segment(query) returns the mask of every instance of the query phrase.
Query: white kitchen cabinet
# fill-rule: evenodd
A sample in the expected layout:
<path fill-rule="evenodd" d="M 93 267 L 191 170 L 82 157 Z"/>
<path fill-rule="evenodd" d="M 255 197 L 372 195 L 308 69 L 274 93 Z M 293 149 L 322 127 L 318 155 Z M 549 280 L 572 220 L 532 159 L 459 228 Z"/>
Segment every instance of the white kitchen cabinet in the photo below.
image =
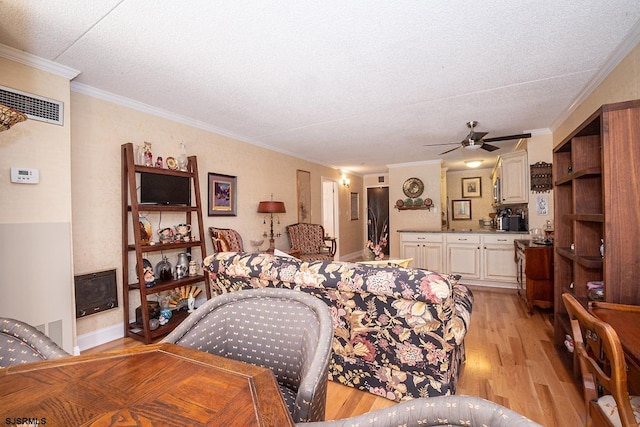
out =
<path fill-rule="evenodd" d="M 487 286 L 516 287 L 516 270 L 514 240 L 523 235 L 517 234 L 495 233 L 462 234 L 458 233 L 447 234 L 446 241 L 446 257 L 448 273 L 462 275 L 461 282 L 482 284 Z"/>
<path fill-rule="evenodd" d="M 464 280 L 473 279 L 480 279 L 481 275 L 480 262 L 480 234 L 468 234 L 452 233 L 446 235 L 446 250 L 447 272 L 451 274 L 460 274 Z"/>
<path fill-rule="evenodd" d="M 499 161 L 500 167 L 499 176 L 501 204 L 515 204 L 528 203 L 529 171 L 527 153 L 523 150 L 501 155 Z"/>
<path fill-rule="evenodd" d="M 507 288 L 517 288 L 514 239 L 523 238 L 521 233 L 480 232 L 474 233 L 444 233 L 400 232 L 400 258 L 414 258 L 411 267 L 426 269 L 441 273 L 462 275 L 460 283 Z"/>
<path fill-rule="evenodd" d="M 514 240 L 519 236 L 515 235 L 497 234 L 499 235 L 488 235 L 482 236 L 482 280 L 488 280 L 514 282 L 516 281 L 516 268 Z"/>
<path fill-rule="evenodd" d="M 401 233 L 400 250 L 400 259 L 414 258 L 411 267 L 425 269 L 436 272 L 444 272 L 443 253 L 443 233 L 420 233 L 411 232 L 407 233 Z"/>

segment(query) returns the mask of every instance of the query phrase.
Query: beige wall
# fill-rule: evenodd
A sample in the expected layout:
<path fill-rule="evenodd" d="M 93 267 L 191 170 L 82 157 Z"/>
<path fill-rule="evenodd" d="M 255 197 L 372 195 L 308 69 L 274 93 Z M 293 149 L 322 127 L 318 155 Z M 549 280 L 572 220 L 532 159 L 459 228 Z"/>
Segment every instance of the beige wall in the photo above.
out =
<path fill-rule="evenodd" d="M 447 184 L 447 188 L 449 219 L 449 229 L 453 229 L 457 230 L 466 229 L 476 230 L 480 229 L 479 220 L 490 215 L 488 214 L 495 211 L 492 206 L 493 198 L 493 192 L 491 180 L 491 173 L 492 169 L 488 168 L 472 169 L 468 170 L 447 172 L 446 180 Z M 458 199 L 471 200 L 471 212 L 472 216 L 471 220 L 452 220 L 452 211 L 451 205 L 452 201 Z M 481 197 L 477 198 L 466 198 L 462 197 L 462 178 L 481 177 Z"/>
<path fill-rule="evenodd" d="M 341 175 L 339 170 L 282 154 L 110 102 L 80 92 L 70 92 L 69 80 L 0 57 L 0 85 L 62 101 L 65 107 L 65 127 L 30 120 L 0 134 L 0 173 L 4 179 L 0 179 L 0 226 L 15 228 L 13 223 L 59 223 L 66 226 L 68 238 L 64 241 L 48 238 L 47 233 L 39 233 L 44 241 L 56 245 L 43 260 L 36 258 L 21 247 L 33 244 L 33 240 L 14 247 L 19 250 L 0 256 L 4 278 L 2 282 L 4 301 L 20 314 L 26 309 L 15 301 L 31 301 L 29 307 L 39 310 L 42 305 L 51 306 L 66 313 L 66 322 L 74 335 L 65 347 L 69 352 L 77 344 L 76 337 L 120 324 L 123 319 L 121 300 L 119 308 L 74 321 L 73 275 L 117 268 L 118 291 L 121 296 L 121 255 L 120 148 L 123 143 L 141 144 L 145 141 L 152 142 L 154 156 L 178 156 L 180 140 L 186 142 L 188 154 L 198 156 L 202 198 L 206 200 L 208 172 L 230 174 L 238 177 L 238 215 L 234 217 L 208 217 L 205 212 L 205 225 L 235 228 L 241 233 L 247 249 L 251 250 L 250 240 L 261 238 L 270 225 L 256 212 L 258 202 L 272 197 L 285 203 L 287 211 L 274 226 L 274 231 L 282 235 L 276 239 L 276 246 L 285 250 L 289 247 L 285 231 L 285 225 L 297 222 L 296 199 L 296 169 L 307 170 L 311 175 L 311 222 L 322 222 L 321 179 L 338 181 Z M 340 186 L 338 193 L 339 251 L 345 253 L 361 251 L 364 244 L 362 221 L 350 221 L 350 191 L 362 192 L 362 177 L 350 175 L 351 184 L 349 189 Z M 56 259 L 66 259 L 68 273 L 64 284 L 58 280 L 40 281 L 56 298 L 25 285 L 25 269 L 56 264 Z M 10 166 L 39 168 L 41 176 L 40 185 L 9 184 Z M 24 320 L 39 324 L 39 316 L 20 316 Z M 162 223 L 168 225 L 173 220 L 165 216 Z M 2 305 L 3 315 L 12 315 Z M 60 297 L 65 304 L 57 304 Z M 61 235 L 57 229 L 53 236 Z"/>
<path fill-rule="evenodd" d="M 250 240 L 262 239 L 262 234 L 269 231 L 269 220 L 264 224 L 265 217 L 257 212 L 258 201 L 273 198 L 285 202 L 287 213 L 280 215 L 274 226 L 274 232 L 282 234 L 276 240 L 276 248 L 289 249 L 285 225 L 297 222 L 296 199 L 296 169 L 302 169 L 311 172 L 311 222 L 322 222 L 320 178 L 339 180 L 341 171 L 302 160 L 129 108 L 76 92 L 72 95 L 72 164 L 74 264 L 76 274 L 118 268 L 118 282 L 121 282 L 121 217 L 120 148 L 123 143 L 141 144 L 145 141 L 151 142 L 154 157 L 179 156 L 180 141 L 185 141 L 188 154 L 197 156 L 204 213 L 205 227 L 214 226 L 237 229 L 242 236 L 246 250 L 252 250 Z M 237 217 L 209 217 L 206 213 L 208 172 L 237 176 Z M 362 191 L 362 178 L 352 175 L 350 190 L 339 185 L 339 245 L 341 254 L 362 248 L 362 233 L 360 225 L 350 221 L 349 191 Z M 78 320 L 77 327 L 79 335 L 122 322 L 122 313 L 121 308 Z M 162 220 L 162 227 L 176 225 L 179 220 L 165 216 Z M 149 214 L 154 230 L 158 228 L 159 215 Z M 211 242 L 207 241 L 208 254 L 212 251 Z"/>
<path fill-rule="evenodd" d="M 10 88 L 64 102 L 64 121 L 63 126 L 28 120 L 0 133 L 0 233 L 3 237 L 0 267 L 2 274 L 0 281 L 0 312 L 3 316 L 14 317 L 36 326 L 40 326 L 68 351 L 72 351 L 74 330 L 73 285 L 71 258 L 71 231 L 72 209 L 71 203 L 70 114 L 70 80 L 55 73 L 40 70 L 0 57 L 0 85 Z M 10 167 L 24 167 L 38 169 L 40 176 L 39 184 L 10 184 Z"/>
<path fill-rule="evenodd" d="M 390 239 L 390 258 L 398 258 L 400 251 L 399 239 L 396 238 L 398 230 L 441 230 L 441 204 L 440 197 L 441 191 L 440 187 L 441 181 L 441 160 L 402 164 L 389 165 L 389 194 L 390 206 L 394 206 L 398 198 L 403 200 L 408 197 L 403 193 L 403 185 L 406 180 L 413 177 L 421 179 L 424 185 L 424 192 L 420 197 L 424 199 L 428 198 L 432 199 L 434 207 L 429 210 L 400 210 L 390 207 L 389 234 L 395 238 Z"/>
<path fill-rule="evenodd" d="M 547 220 L 551 221 L 553 227 L 553 210 L 554 206 L 553 195 L 553 190 L 546 193 L 541 193 L 529 192 L 529 199 L 528 208 L 529 216 L 528 225 L 530 230 L 534 228 L 539 228 L 544 229 Z M 553 163 L 552 151 L 553 145 L 553 137 L 551 133 L 546 134 L 535 134 L 528 140 L 527 149 L 528 163 L 531 165 L 540 162 Z M 548 215 L 538 215 L 536 205 L 538 196 L 544 196 L 548 204 Z"/>
<path fill-rule="evenodd" d="M 64 127 L 33 120 L 17 124 L 8 131 L 0 132 L 0 194 L 0 222 L 7 223 L 44 222 L 71 222 L 70 130 L 70 85 L 69 80 L 53 74 L 35 69 L 0 57 L 0 85 L 10 88 L 64 102 Z M 23 185 L 11 184 L 9 179 L 10 167 L 27 167 L 40 169 L 40 185 Z"/>

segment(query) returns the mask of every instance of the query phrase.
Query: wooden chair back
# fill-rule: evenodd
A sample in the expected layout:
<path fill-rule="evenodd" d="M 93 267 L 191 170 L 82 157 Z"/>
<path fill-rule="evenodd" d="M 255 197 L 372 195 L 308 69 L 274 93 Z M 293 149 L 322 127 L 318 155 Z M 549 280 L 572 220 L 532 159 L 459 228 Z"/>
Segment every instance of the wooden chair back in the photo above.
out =
<path fill-rule="evenodd" d="M 638 426 L 630 401 L 627 383 L 626 364 L 622 347 L 617 334 L 611 326 L 594 316 L 570 293 L 564 293 L 562 297 L 569 316 L 574 344 L 574 361 L 579 364 L 581 372 L 585 403 L 587 411 L 587 425 L 591 425 L 592 421 L 613 426 L 608 420 L 597 401 L 601 396 L 599 390 L 601 386 L 604 390 L 604 394 L 610 394 L 615 401 L 622 427 Z"/>

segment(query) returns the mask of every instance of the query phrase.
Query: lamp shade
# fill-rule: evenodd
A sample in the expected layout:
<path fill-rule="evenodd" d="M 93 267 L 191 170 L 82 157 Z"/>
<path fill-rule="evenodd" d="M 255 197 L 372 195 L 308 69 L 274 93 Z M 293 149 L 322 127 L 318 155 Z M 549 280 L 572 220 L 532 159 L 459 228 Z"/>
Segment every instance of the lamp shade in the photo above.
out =
<path fill-rule="evenodd" d="M 260 201 L 258 208 L 258 213 L 286 213 L 285 206 L 283 202 L 275 201 Z"/>

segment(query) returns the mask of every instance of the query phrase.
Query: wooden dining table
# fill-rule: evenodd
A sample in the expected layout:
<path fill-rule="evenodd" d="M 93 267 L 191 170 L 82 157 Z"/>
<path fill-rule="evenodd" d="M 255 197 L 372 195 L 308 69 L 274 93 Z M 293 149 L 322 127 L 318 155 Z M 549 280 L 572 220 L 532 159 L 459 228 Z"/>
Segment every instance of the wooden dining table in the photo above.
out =
<path fill-rule="evenodd" d="M 64 358 L 8 367 L 0 370 L 0 415 L 6 425 L 35 423 L 57 426 L 115 426 L 119 425 L 158 426 L 294 426 L 293 422 L 277 384 L 274 374 L 268 369 L 236 361 L 171 344 L 155 344 L 122 350 Z"/>
<path fill-rule="evenodd" d="M 624 352 L 628 367 L 628 382 L 629 388 L 633 393 L 640 394 L 640 306 L 610 303 L 596 302 L 592 302 L 589 308 L 593 315 L 612 326 L 619 338 Z"/>

